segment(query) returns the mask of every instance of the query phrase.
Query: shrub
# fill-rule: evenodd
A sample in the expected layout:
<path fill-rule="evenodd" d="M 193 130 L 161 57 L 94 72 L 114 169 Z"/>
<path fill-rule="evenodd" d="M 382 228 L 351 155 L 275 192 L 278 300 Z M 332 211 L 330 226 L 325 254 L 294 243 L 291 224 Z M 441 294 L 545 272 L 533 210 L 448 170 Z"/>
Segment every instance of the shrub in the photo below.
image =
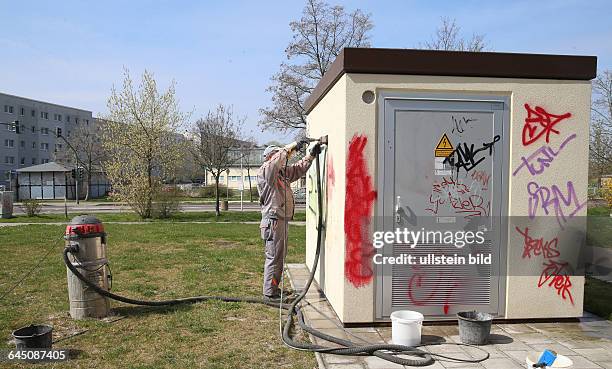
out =
<path fill-rule="evenodd" d="M 39 215 L 42 209 L 42 202 L 36 199 L 27 199 L 22 201 L 22 205 L 21 206 L 23 210 L 27 215 L 28 217 L 32 217 L 37 216 Z"/>
<path fill-rule="evenodd" d="M 153 204 L 153 208 L 152 217 L 160 219 L 169 218 L 175 213 L 179 211 L 179 197 L 181 193 L 177 188 L 173 188 L 163 190 L 156 194 L 155 199 Z"/>
<path fill-rule="evenodd" d="M 612 180 L 608 180 L 603 183 L 600 193 L 605 200 L 608 206 L 612 208 Z"/>
<path fill-rule="evenodd" d="M 215 187 L 214 182 L 213 184 L 205 186 L 201 188 L 199 193 L 199 197 L 206 198 L 215 198 Z M 235 196 L 234 195 L 240 192 L 230 188 L 228 193 L 227 186 L 220 184 L 219 187 L 219 195 L 220 199 L 224 199 L 229 192 L 229 197 Z"/>

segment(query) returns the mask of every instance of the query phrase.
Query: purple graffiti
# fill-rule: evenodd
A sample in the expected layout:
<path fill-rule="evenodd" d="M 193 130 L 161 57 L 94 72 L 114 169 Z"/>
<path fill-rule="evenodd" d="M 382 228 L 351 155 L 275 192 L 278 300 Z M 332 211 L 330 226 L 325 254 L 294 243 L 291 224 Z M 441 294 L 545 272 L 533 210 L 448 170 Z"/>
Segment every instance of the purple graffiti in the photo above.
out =
<path fill-rule="evenodd" d="M 552 185 L 551 187 L 541 186 L 537 183 L 532 181 L 528 183 L 527 190 L 530 196 L 528 201 L 529 209 L 529 218 L 534 219 L 539 209 L 543 210 L 545 215 L 549 215 L 552 211 L 556 217 L 560 227 L 564 230 L 563 223 L 567 222 L 566 218 L 565 211 L 570 211 L 567 217 L 571 218 L 580 210 L 586 206 L 586 201 L 580 203 L 578 199 L 572 181 L 567 181 L 567 196 L 564 195 L 557 185 Z"/>
<path fill-rule="evenodd" d="M 546 168 L 548 168 L 557 155 L 562 151 L 566 144 L 567 144 L 576 137 L 576 134 L 572 134 L 564 140 L 556 151 L 548 145 L 543 145 L 535 151 L 527 158 L 523 157 L 521 159 L 521 165 L 519 165 L 513 173 L 515 177 L 521 169 L 525 167 L 529 170 L 529 173 L 533 176 L 543 173 Z"/>

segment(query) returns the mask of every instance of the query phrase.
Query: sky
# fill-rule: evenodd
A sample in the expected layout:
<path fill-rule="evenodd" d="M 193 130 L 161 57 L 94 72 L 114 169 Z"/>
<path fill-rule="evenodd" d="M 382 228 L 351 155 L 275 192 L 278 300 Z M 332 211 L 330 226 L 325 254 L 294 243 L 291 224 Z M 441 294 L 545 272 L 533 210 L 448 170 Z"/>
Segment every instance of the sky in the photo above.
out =
<path fill-rule="evenodd" d="M 181 109 L 191 113 L 192 120 L 202 117 L 219 103 L 233 105 L 235 113 L 246 117 L 245 133 L 262 143 L 272 140 L 287 142 L 293 139 L 295 133 L 262 132 L 257 123 L 261 119 L 258 109 L 270 105 L 270 95 L 266 91 L 270 78 L 285 59 L 284 50 L 291 38 L 289 22 L 300 18 L 304 2 L 291 0 L 241 1 L 160 1 L 56 1 L 0 0 L 0 92 L 91 110 L 96 115 L 104 114 L 112 86 L 120 87 L 125 67 L 135 79 L 146 69 L 154 73 L 160 89 L 165 89 L 174 80 Z M 482 33 L 493 51 L 589 55 L 598 55 L 598 70 L 612 69 L 612 0 L 471 1 L 383 1 L 328 1 L 344 6 L 349 10 L 359 8 L 372 15 L 374 26 L 370 40 L 373 47 L 412 48 L 431 38 L 444 16 L 455 20 L 467 37 Z"/>

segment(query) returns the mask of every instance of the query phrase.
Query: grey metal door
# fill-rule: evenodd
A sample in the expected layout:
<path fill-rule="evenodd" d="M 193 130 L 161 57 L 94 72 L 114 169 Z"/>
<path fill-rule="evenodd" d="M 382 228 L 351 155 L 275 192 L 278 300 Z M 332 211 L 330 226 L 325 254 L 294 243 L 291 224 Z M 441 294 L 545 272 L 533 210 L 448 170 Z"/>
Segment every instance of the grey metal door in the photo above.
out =
<path fill-rule="evenodd" d="M 405 237 L 383 247 L 379 252 L 384 256 L 402 257 L 404 264 L 383 264 L 377 266 L 378 318 L 387 318 L 392 311 L 405 309 L 416 310 L 433 319 L 453 316 L 458 311 L 476 309 L 499 315 L 503 314 L 503 271 L 505 264 L 504 228 L 501 221 L 506 208 L 506 174 L 508 142 L 508 101 L 506 97 L 494 96 L 422 95 L 403 95 L 382 93 L 379 100 L 381 116 L 379 148 L 379 184 L 382 196 L 378 210 L 377 230 L 384 231 L 408 230 L 421 238 L 416 245 Z"/>

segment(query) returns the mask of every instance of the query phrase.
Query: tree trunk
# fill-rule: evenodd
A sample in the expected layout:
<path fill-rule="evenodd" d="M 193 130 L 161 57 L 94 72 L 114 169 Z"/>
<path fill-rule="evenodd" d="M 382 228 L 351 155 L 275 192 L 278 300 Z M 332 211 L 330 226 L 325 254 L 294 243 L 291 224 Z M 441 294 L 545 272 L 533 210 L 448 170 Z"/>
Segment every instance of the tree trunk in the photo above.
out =
<path fill-rule="evenodd" d="M 220 203 L 219 184 L 219 176 L 215 176 L 215 189 L 216 203 L 215 212 L 216 210 L 216 215 L 217 217 L 220 216 Z"/>
<path fill-rule="evenodd" d="M 148 190 L 147 197 L 143 217 L 144 218 L 149 218 L 151 217 L 152 209 L 153 191 L 152 174 L 152 168 L 150 160 L 149 161 L 147 169 L 148 185 L 147 192 Z"/>
<path fill-rule="evenodd" d="M 88 164 L 87 173 L 87 185 L 86 192 L 85 201 L 88 201 L 89 199 L 91 183 L 92 174 L 91 176 L 92 170 L 92 166 L 91 159 Z"/>

